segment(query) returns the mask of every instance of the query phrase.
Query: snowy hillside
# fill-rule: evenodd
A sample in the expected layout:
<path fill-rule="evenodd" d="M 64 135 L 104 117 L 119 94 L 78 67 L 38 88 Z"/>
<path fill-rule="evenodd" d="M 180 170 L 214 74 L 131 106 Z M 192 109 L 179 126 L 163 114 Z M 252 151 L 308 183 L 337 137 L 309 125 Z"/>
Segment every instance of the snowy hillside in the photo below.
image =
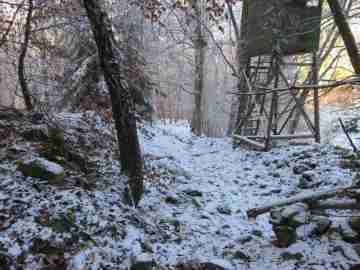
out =
<path fill-rule="evenodd" d="M 1 119 L 2 145 L 0 152 L 0 269 L 15 269 L 15 265 L 24 269 L 126 269 L 139 262 L 145 262 L 141 269 L 184 269 L 186 263 L 211 263 L 228 270 L 243 269 L 349 269 L 350 265 L 360 263 L 354 244 L 346 242 L 340 229 L 346 224 L 345 212 L 337 213 L 327 212 L 333 229 L 322 235 L 312 234 L 315 224 L 308 216 L 305 224 L 297 229 L 298 240 L 287 248 L 278 248 L 274 242 L 274 235 L 268 214 L 261 215 L 255 220 L 249 220 L 245 212 L 251 208 L 300 193 L 331 188 L 351 184 L 355 172 L 341 167 L 348 152 L 330 145 L 295 145 L 278 147 L 267 153 L 234 149 L 229 139 L 214 139 L 198 137 L 191 134 L 186 124 L 156 124 L 142 127 L 140 133 L 146 168 L 146 187 L 144 197 L 137 210 L 124 204 L 122 193 L 126 177 L 120 175 L 114 136 L 108 124 L 92 113 L 78 114 L 63 114 L 57 117 L 65 130 L 65 145 L 71 146 L 72 159 L 61 164 L 65 171 L 65 177 L 60 185 L 35 177 L 25 177 L 18 167 L 23 160 L 44 158 L 43 150 L 49 140 L 47 130 L 41 118 L 24 118 L 20 121 Z M 305 175 L 311 179 L 309 185 L 301 182 Z M 150 268 L 149 262 L 153 263 L 158 268 Z"/>

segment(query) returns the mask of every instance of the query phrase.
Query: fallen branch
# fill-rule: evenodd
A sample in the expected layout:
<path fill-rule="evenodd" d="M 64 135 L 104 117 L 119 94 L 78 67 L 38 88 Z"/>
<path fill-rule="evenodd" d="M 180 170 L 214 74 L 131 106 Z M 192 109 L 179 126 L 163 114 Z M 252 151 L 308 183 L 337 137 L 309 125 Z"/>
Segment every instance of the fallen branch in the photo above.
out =
<path fill-rule="evenodd" d="M 198 157 L 209 154 L 214 154 L 220 152 L 219 150 L 215 150 L 213 151 L 202 153 L 192 154 L 192 156 L 197 157 Z"/>
<path fill-rule="evenodd" d="M 341 127 L 347 138 L 355 153 L 359 154 L 359 150 L 358 149 L 354 143 L 350 135 L 349 136 L 349 132 L 346 129 L 344 124 L 341 118 L 337 119 L 339 120 Z"/>
<path fill-rule="evenodd" d="M 266 213 L 275 208 L 289 205 L 300 202 L 304 203 L 326 199 L 341 195 L 344 195 L 351 190 L 357 188 L 353 186 L 346 186 L 348 187 L 343 187 L 315 192 L 309 192 L 305 194 L 301 194 L 293 197 L 284 199 L 256 208 L 249 209 L 247 212 L 247 216 L 250 218 L 255 218 L 259 215 Z"/>
<path fill-rule="evenodd" d="M 240 144 L 243 144 L 248 145 L 252 147 L 252 149 L 259 151 L 263 151 L 265 149 L 265 145 L 254 140 L 249 139 L 243 136 L 238 135 L 234 134 L 233 137 L 234 140 Z"/>

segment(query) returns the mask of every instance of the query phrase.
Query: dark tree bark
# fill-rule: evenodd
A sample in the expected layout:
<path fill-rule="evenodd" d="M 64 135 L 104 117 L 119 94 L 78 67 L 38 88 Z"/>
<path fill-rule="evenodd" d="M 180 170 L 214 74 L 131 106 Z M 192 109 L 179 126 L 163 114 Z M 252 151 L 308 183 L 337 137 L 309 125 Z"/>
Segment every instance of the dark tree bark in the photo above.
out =
<path fill-rule="evenodd" d="M 21 52 L 19 57 L 18 68 L 18 77 L 25 103 L 26 108 L 29 112 L 33 109 L 33 105 L 31 99 L 30 93 L 27 82 L 25 76 L 25 60 L 27 52 L 30 37 L 31 29 L 31 23 L 32 15 L 34 7 L 33 4 L 33 0 L 29 0 L 28 3 L 28 11 L 26 19 L 25 30 L 24 39 L 21 48 Z"/>
<path fill-rule="evenodd" d="M 344 42 L 346 48 L 353 67 L 356 74 L 360 74 L 360 56 L 359 51 L 357 47 L 356 41 L 349 25 L 343 12 L 343 10 L 338 0 L 328 0 L 328 3 L 334 18 L 334 20 L 338 28 Z"/>
<path fill-rule="evenodd" d="M 113 115 L 115 122 L 120 153 L 120 160 L 123 172 L 129 175 L 130 197 L 136 207 L 139 202 L 143 193 L 143 163 L 137 134 L 134 102 L 125 80 L 124 75 L 119 63 L 121 55 L 114 45 L 115 39 L 110 20 L 107 13 L 102 8 L 100 1 L 96 0 L 84 0 L 83 2 L 89 19 L 97 46 L 100 63 L 111 98 Z"/>

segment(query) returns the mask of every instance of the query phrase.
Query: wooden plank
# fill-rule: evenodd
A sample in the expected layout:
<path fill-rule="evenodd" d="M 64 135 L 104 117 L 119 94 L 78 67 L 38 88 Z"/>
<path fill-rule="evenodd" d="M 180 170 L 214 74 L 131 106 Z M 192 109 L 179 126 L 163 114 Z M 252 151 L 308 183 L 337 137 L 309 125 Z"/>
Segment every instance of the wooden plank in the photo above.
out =
<path fill-rule="evenodd" d="M 269 151 L 271 146 L 271 138 L 273 126 L 273 122 L 275 119 L 275 124 L 277 119 L 276 120 L 277 106 L 277 92 L 272 93 L 272 97 L 270 106 L 270 110 L 269 119 L 266 132 L 265 147 L 265 151 Z M 278 56 L 274 55 L 275 61 L 275 68 L 274 72 L 276 75 L 274 83 L 274 88 L 278 88 L 279 78 L 279 73 L 280 69 Z"/>
<path fill-rule="evenodd" d="M 246 137 L 234 134 L 233 137 L 236 140 L 240 143 L 248 144 L 249 145 L 253 147 L 255 151 L 256 150 L 263 151 L 265 149 L 265 145 L 250 139 L 249 139 Z"/>
<path fill-rule="evenodd" d="M 327 210 L 325 209 L 349 210 L 359 210 L 360 208 L 360 204 L 358 201 L 354 200 L 339 201 L 333 200 L 327 200 L 327 201 L 315 203 L 313 205 L 309 205 L 312 206 L 310 207 L 316 209 L 320 209 Z"/>
<path fill-rule="evenodd" d="M 314 89 L 313 95 L 314 101 L 314 125 L 316 134 L 315 139 L 317 143 L 320 143 L 320 108 L 319 91 L 318 89 Z M 313 54 L 313 58 L 312 73 L 313 79 L 312 83 L 316 85 L 317 83 L 318 85 L 318 72 L 317 59 L 317 55 L 315 51 Z"/>
<path fill-rule="evenodd" d="M 350 135 L 349 136 L 349 132 L 347 131 L 345 126 L 341 118 L 339 118 L 339 120 L 341 127 L 347 138 L 349 142 L 353 149 L 353 151 L 359 155 L 359 151 L 357 147 L 354 143 Z"/>
<path fill-rule="evenodd" d="M 299 134 L 291 135 L 293 134 L 279 135 L 272 135 L 269 137 L 273 140 L 277 140 L 288 139 L 288 140 L 293 139 L 305 139 L 314 138 L 314 135 L 312 134 L 307 134 L 303 133 L 305 134 Z M 264 139 L 265 141 L 266 137 L 264 136 L 247 136 L 247 138 L 252 140 L 259 139 Z"/>
<path fill-rule="evenodd" d="M 275 92 L 272 96 L 271 104 L 270 107 L 270 111 L 269 120 L 267 124 L 266 134 L 265 143 L 265 151 L 269 151 L 270 150 L 271 138 L 273 120 L 274 116 L 275 108 L 274 109 L 275 103 Z"/>

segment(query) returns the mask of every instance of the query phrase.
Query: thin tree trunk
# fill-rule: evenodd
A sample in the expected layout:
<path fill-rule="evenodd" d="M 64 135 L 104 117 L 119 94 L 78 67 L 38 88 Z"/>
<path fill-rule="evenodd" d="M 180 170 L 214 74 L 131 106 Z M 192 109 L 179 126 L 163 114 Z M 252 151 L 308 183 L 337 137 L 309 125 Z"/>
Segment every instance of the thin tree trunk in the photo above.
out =
<path fill-rule="evenodd" d="M 236 48 L 237 78 L 237 87 L 239 91 L 245 89 L 246 83 L 243 72 L 245 70 L 248 63 L 249 57 L 247 56 L 247 52 L 245 44 L 246 34 L 246 1 L 243 1 L 241 21 L 241 26 L 240 28 L 236 22 L 235 17 L 233 13 L 232 7 L 228 0 L 226 2 L 229 12 L 231 21 L 233 25 L 236 37 Z M 231 135 L 234 131 L 237 132 L 236 128 L 239 124 L 245 115 L 248 102 L 248 97 L 244 95 L 238 97 L 238 100 L 234 102 L 236 104 L 231 106 L 231 112 L 229 124 L 227 132 L 228 135 Z"/>
<path fill-rule="evenodd" d="M 192 118 L 191 125 L 192 132 L 199 136 L 202 134 L 203 110 L 202 106 L 204 82 L 204 73 L 205 51 L 206 43 L 204 39 L 204 35 L 202 29 L 202 23 L 203 15 L 202 11 L 201 0 L 200 3 L 195 3 L 195 14 L 197 18 L 197 23 L 195 31 L 195 43 L 194 41 L 195 49 L 195 79 L 194 83 L 195 97 L 195 105 Z"/>
<path fill-rule="evenodd" d="M 103 9 L 98 0 L 84 0 L 83 2 L 90 22 L 97 46 L 101 67 L 103 71 L 105 79 L 111 98 L 113 115 L 115 122 L 120 153 L 120 160 L 123 172 L 129 175 L 130 197 L 136 207 L 139 202 L 143 193 L 143 164 L 137 132 L 135 114 L 135 106 L 129 90 L 126 84 L 123 72 L 119 64 L 119 56 L 114 44 L 115 39 L 110 20 L 107 13 Z"/>
<path fill-rule="evenodd" d="M 343 40 L 353 67 L 356 74 L 360 74 L 360 57 L 359 50 L 358 50 L 355 38 L 347 21 L 342 8 L 338 0 L 328 0 L 328 3 L 334 18 L 334 20 L 338 28 Z"/>
<path fill-rule="evenodd" d="M 241 50 L 240 46 L 241 40 L 241 33 L 234 14 L 232 4 L 228 1 L 230 0 L 226 0 L 227 9 L 228 9 L 232 26 L 233 26 L 236 40 L 236 56 L 237 70 L 238 72 L 240 67 L 239 54 Z M 236 120 L 239 103 L 239 97 L 236 97 L 236 99 L 232 101 L 230 109 L 230 116 L 226 134 L 229 136 L 233 133 L 236 124 Z M 237 74 L 238 82 L 238 87 L 240 84 L 240 74 Z"/>
<path fill-rule="evenodd" d="M 33 8 L 33 0 L 28 0 L 29 8 L 28 6 L 28 11 L 26 19 L 24 38 L 21 48 L 21 52 L 19 57 L 18 68 L 18 77 L 25 103 L 26 109 L 30 112 L 33 108 L 33 106 L 27 82 L 25 76 L 25 60 L 27 52 L 30 37 L 31 29 L 31 23 Z"/>

